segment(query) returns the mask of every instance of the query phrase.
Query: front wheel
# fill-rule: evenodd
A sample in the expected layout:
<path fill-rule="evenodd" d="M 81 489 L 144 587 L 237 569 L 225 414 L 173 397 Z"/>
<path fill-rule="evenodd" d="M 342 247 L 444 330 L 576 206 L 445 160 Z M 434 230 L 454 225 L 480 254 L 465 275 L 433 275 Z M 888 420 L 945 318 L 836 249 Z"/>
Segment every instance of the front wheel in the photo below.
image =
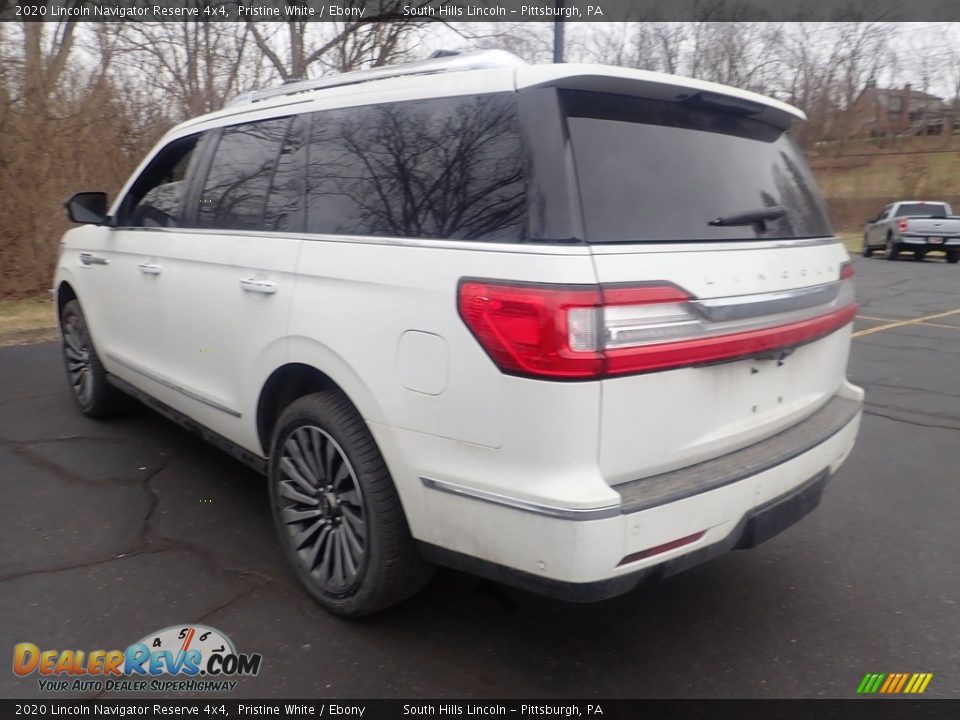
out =
<path fill-rule="evenodd" d="M 110 384 L 95 348 L 83 313 L 77 300 L 70 300 L 60 311 L 60 322 L 63 353 L 67 378 L 75 399 L 84 415 L 94 418 L 104 418 L 122 414 L 129 409 L 133 403 L 132 399 Z"/>
<path fill-rule="evenodd" d="M 862 245 L 862 256 L 869 259 L 873 254 L 873 249 L 869 246 L 868 238 L 866 234 L 864 234 Z"/>
<path fill-rule="evenodd" d="M 960 249 L 955 248 L 951 248 L 946 250 L 946 259 L 948 263 L 955 264 L 960 260 Z"/>
<path fill-rule="evenodd" d="M 361 616 L 388 607 L 416 593 L 430 578 L 433 568 L 422 558 L 411 535 L 392 479 L 367 425 L 345 397 L 335 392 L 321 392 L 298 399 L 282 414 L 274 434 L 269 469 L 270 496 L 273 515 L 286 558 L 307 590 L 328 610 L 342 616 Z"/>

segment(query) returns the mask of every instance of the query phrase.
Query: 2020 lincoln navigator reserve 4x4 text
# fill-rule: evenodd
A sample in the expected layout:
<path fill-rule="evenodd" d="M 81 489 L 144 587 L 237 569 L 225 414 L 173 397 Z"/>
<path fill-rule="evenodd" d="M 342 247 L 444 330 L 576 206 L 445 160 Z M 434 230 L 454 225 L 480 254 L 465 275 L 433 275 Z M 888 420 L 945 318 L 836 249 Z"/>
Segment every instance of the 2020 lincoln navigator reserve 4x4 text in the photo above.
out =
<path fill-rule="evenodd" d="M 203 434 L 268 475 L 274 519 L 285 554 L 305 587 L 328 609 L 348 616 L 372 612 L 413 594 L 438 562 L 569 599 L 598 600 L 631 589 L 643 576 L 668 574 L 728 549 L 755 545 L 808 513 L 855 442 L 863 394 L 845 378 L 855 300 L 849 257 L 833 235 L 818 188 L 787 130 L 803 114 L 780 102 L 727 87 L 654 73 L 592 65 L 531 66 L 497 51 L 341 75 L 255 93 L 168 132 L 108 208 L 103 193 L 80 193 L 67 203 L 72 219 L 86 224 L 65 234 L 55 282 L 68 377 L 82 411 L 95 418 L 116 412 L 130 394 Z"/>

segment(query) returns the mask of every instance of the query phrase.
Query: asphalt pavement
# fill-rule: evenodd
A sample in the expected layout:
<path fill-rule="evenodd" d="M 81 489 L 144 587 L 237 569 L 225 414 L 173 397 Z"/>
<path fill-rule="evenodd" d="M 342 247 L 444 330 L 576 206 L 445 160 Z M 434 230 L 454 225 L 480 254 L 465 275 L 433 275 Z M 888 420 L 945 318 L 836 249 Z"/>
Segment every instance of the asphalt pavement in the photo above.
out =
<path fill-rule="evenodd" d="M 144 407 L 125 419 L 98 423 L 81 416 L 68 391 L 56 342 L 0 350 L 0 653 L 11 653 L 15 642 L 32 642 L 43 648 L 122 649 L 154 630 L 181 623 L 204 623 L 227 633 L 240 651 L 263 654 L 261 674 L 240 681 L 234 697 L 380 698 L 854 697 L 865 672 L 931 672 L 926 697 L 960 697 L 960 269 L 933 257 L 921 262 L 854 258 L 861 307 L 850 365 L 851 379 L 868 390 L 866 410 L 857 446 L 813 515 L 757 549 L 736 552 L 601 604 L 571 606 L 445 569 L 415 598 L 373 617 L 351 621 L 331 617 L 306 597 L 282 562 L 271 524 L 265 482 L 252 471 Z M 0 697 L 43 697 L 35 675 L 22 680 L 8 670 L 0 672 Z"/>

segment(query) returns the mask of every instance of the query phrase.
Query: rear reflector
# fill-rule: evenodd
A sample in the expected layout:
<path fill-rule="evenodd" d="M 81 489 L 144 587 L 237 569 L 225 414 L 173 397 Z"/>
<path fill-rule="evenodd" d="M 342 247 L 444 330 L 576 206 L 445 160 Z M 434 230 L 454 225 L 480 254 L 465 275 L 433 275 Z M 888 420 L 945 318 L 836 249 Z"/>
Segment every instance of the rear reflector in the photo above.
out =
<path fill-rule="evenodd" d="M 618 567 L 675 549 L 695 542 L 699 540 L 704 536 L 706 531 L 700 531 L 700 532 L 677 539 L 664 544 L 631 554 L 625 557 L 618 563 Z"/>
<path fill-rule="evenodd" d="M 506 373 L 549 379 L 590 379 L 715 363 L 769 353 L 817 340 L 852 322 L 857 310 L 853 292 L 853 266 L 845 262 L 836 281 L 824 285 L 778 293 L 710 300 L 708 306 L 669 282 L 618 286 L 581 286 L 513 283 L 467 279 L 460 281 L 458 307 L 462 319 L 497 366 Z M 723 313 L 725 303 L 736 312 Z"/>

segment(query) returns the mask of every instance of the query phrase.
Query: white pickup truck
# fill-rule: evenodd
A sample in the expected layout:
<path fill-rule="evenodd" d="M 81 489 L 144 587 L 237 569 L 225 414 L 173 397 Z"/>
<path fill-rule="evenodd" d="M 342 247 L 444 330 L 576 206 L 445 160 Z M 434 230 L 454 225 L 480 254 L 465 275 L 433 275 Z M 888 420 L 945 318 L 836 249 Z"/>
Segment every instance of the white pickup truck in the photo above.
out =
<path fill-rule="evenodd" d="M 896 260 L 902 249 L 911 251 L 915 260 L 922 260 L 929 250 L 941 250 L 945 252 L 947 263 L 957 263 L 960 258 L 960 217 L 952 216 L 951 206 L 945 202 L 917 201 L 910 200 L 893 203 L 884 208 L 878 216 L 867 220 L 863 238 L 862 255 L 870 258 L 875 250 L 885 249 L 887 259 Z"/>

